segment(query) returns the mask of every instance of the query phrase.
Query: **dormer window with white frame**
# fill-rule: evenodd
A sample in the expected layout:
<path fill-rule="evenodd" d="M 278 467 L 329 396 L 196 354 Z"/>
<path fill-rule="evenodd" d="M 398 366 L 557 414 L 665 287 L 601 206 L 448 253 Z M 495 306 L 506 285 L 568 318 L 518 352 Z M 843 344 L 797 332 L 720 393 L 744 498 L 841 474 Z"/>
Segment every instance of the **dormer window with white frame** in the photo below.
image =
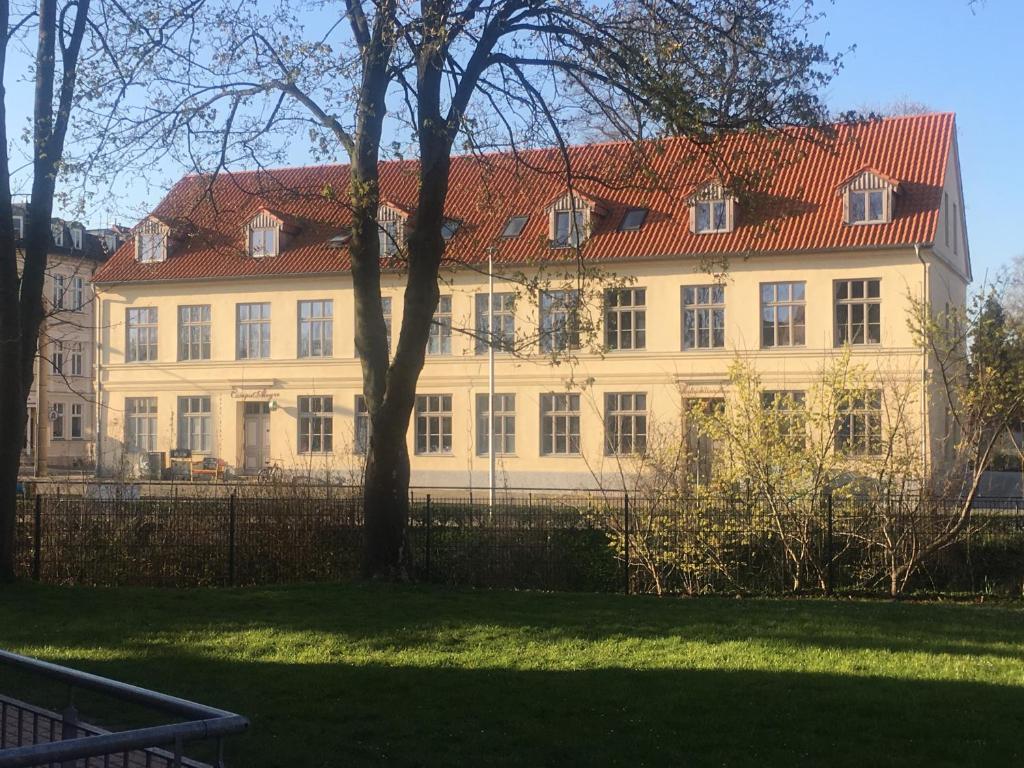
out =
<path fill-rule="evenodd" d="M 404 236 L 406 213 L 391 205 L 381 204 L 378 210 L 378 221 L 379 251 L 381 257 L 394 257 L 401 253 L 404 246 Z"/>
<path fill-rule="evenodd" d="M 72 241 L 72 247 L 76 250 L 82 250 L 83 244 L 83 235 L 84 233 L 82 229 L 77 227 L 73 227 L 69 229 Z"/>
<path fill-rule="evenodd" d="M 895 196 L 899 189 L 898 182 L 871 168 L 863 168 L 838 186 L 838 192 L 843 198 L 844 223 L 848 225 L 884 224 L 892 221 L 894 212 Z"/>
<path fill-rule="evenodd" d="M 702 185 L 689 197 L 690 209 L 690 230 L 696 234 L 711 234 L 732 232 L 735 227 L 735 199 L 721 183 L 713 182 Z"/>
<path fill-rule="evenodd" d="M 270 257 L 277 255 L 277 239 L 278 229 L 269 227 L 256 227 L 249 230 L 249 255 L 255 258 Z"/>
<path fill-rule="evenodd" d="M 54 245 L 58 247 L 63 247 L 64 243 L 64 226 L 62 222 L 56 221 L 51 224 L 51 232 Z"/>
<path fill-rule="evenodd" d="M 582 245 L 593 232 L 594 224 L 594 216 L 604 214 L 603 209 L 594 201 L 579 194 L 567 193 L 549 204 L 549 240 L 552 248 L 576 248 Z"/>
<path fill-rule="evenodd" d="M 269 258 L 279 256 L 285 244 L 286 235 L 293 233 L 298 229 L 287 225 L 282 217 L 266 209 L 262 209 L 252 217 L 246 225 L 244 233 L 247 253 L 251 258 Z"/>
<path fill-rule="evenodd" d="M 165 261 L 167 256 L 169 233 L 169 226 L 154 218 L 149 218 L 140 224 L 135 230 L 136 258 L 139 263 L 156 263 Z"/>

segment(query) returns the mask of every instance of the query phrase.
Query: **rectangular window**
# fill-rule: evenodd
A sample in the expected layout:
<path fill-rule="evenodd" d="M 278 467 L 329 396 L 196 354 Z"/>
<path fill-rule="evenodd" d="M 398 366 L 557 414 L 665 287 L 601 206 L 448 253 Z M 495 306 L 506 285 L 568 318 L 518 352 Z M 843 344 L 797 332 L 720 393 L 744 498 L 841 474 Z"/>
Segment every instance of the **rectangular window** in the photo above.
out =
<path fill-rule="evenodd" d="M 723 232 L 728 230 L 727 203 L 723 198 L 718 200 L 701 201 L 695 202 L 694 215 L 694 228 L 697 233 Z"/>
<path fill-rule="evenodd" d="M 516 450 L 515 421 L 515 394 L 494 394 L 494 418 L 488 418 L 489 404 L 489 397 L 487 393 L 477 393 L 476 398 L 477 424 L 477 455 L 487 456 L 489 452 L 489 430 L 493 425 L 494 433 L 494 451 L 496 455 L 514 455 Z"/>
<path fill-rule="evenodd" d="M 960 221 L 958 205 L 955 202 L 952 207 L 953 213 L 952 231 L 953 247 L 954 256 L 958 254 L 959 242 L 959 227 Z"/>
<path fill-rule="evenodd" d="M 725 288 L 721 285 L 706 285 L 702 286 L 682 286 L 682 345 L 684 350 L 715 348 L 724 347 L 725 309 Z"/>
<path fill-rule="evenodd" d="M 356 395 L 354 406 L 354 453 L 361 455 L 367 454 L 369 449 L 371 432 L 371 422 L 365 397 L 362 395 Z"/>
<path fill-rule="evenodd" d="M 83 230 L 76 227 L 70 229 L 70 233 L 74 249 L 81 250 L 83 243 Z"/>
<path fill-rule="evenodd" d="M 138 253 L 138 260 L 141 262 L 157 262 L 165 260 L 165 238 L 163 234 L 159 233 L 140 233 L 137 237 L 139 238 Z"/>
<path fill-rule="evenodd" d="M 179 306 L 178 345 L 178 361 L 201 360 L 208 360 L 211 356 L 211 305 Z"/>
<path fill-rule="evenodd" d="M 418 395 L 416 399 L 416 417 L 415 450 L 417 454 L 450 454 L 452 450 L 452 396 L 448 394 L 440 395 Z"/>
<path fill-rule="evenodd" d="M 585 210 L 561 210 L 554 213 L 552 246 L 557 247 L 577 247 L 583 242 L 585 233 Z"/>
<path fill-rule="evenodd" d="M 945 245 L 948 249 L 950 245 L 950 204 L 948 192 L 944 193 L 944 204 L 943 208 L 944 212 L 944 235 Z"/>
<path fill-rule="evenodd" d="M 494 293 L 490 316 L 491 323 L 488 329 L 488 299 L 490 294 L 478 293 L 475 298 L 476 320 L 476 335 L 475 348 L 476 354 L 485 354 L 492 342 L 496 351 L 513 351 L 515 342 L 515 318 L 514 314 L 516 295 L 512 293 Z"/>
<path fill-rule="evenodd" d="M 574 289 L 543 292 L 540 298 L 540 350 L 548 353 L 579 349 L 580 339 L 578 317 L 579 292 Z"/>
<path fill-rule="evenodd" d="M 540 399 L 541 419 L 541 455 L 575 455 L 580 453 L 580 395 L 572 393 L 553 393 L 541 395 Z"/>
<path fill-rule="evenodd" d="M 84 375 L 84 355 L 82 343 L 76 342 L 71 345 L 70 350 L 70 375 L 79 377 Z"/>
<path fill-rule="evenodd" d="M 64 344 L 60 341 L 56 341 L 52 343 L 51 354 L 51 366 L 53 374 L 62 375 L 64 370 Z"/>
<path fill-rule="evenodd" d="M 876 279 L 866 280 L 843 280 L 834 282 L 835 298 L 836 332 L 835 343 L 837 347 L 847 343 L 857 345 L 880 343 L 880 280 Z"/>
<path fill-rule="evenodd" d="M 333 300 L 328 300 L 298 301 L 299 327 L 298 354 L 299 358 L 316 357 L 331 357 L 333 353 Z"/>
<path fill-rule="evenodd" d="M 131 452 L 144 452 L 155 451 L 157 447 L 157 397 L 137 397 L 125 399 L 125 448 Z"/>
<path fill-rule="evenodd" d="M 19 240 L 24 238 L 24 216 L 14 216 L 13 221 L 14 235 L 15 239 Z"/>
<path fill-rule="evenodd" d="M 52 309 L 57 310 L 63 310 L 65 307 L 65 296 L 66 288 L 64 275 L 54 274 L 52 277 L 52 286 L 53 290 L 52 299 Z"/>
<path fill-rule="evenodd" d="M 83 427 L 84 419 L 83 404 L 79 403 L 72 403 L 70 406 L 70 438 L 74 440 L 80 440 L 83 436 Z"/>
<path fill-rule="evenodd" d="M 400 251 L 401 247 L 400 239 L 401 227 L 401 223 L 397 220 L 393 219 L 379 222 L 379 247 L 381 256 L 394 256 Z"/>
<path fill-rule="evenodd" d="M 63 247 L 64 243 L 64 225 L 60 222 L 53 222 L 51 225 L 51 232 L 54 244 L 59 247 Z"/>
<path fill-rule="evenodd" d="M 386 328 L 387 342 L 387 346 L 389 353 L 392 348 L 392 301 L 391 297 L 381 297 L 382 312 Z"/>
<path fill-rule="evenodd" d="M 693 398 L 684 400 L 684 411 L 687 417 L 685 422 L 686 472 L 689 479 L 697 488 L 710 482 L 715 464 L 715 456 L 720 446 L 713 436 L 703 429 L 699 419 L 690 416 L 702 415 L 706 418 L 715 413 L 724 412 L 725 402 L 723 398 Z"/>
<path fill-rule="evenodd" d="M 244 303 L 237 305 L 236 326 L 237 347 L 236 351 L 237 359 L 266 359 L 270 357 L 271 319 L 271 303 Z"/>
<path fill-rule="evenodd" d="M 877 223 L 885 221 L 884 200 L 885 191 L 881 190 L 852 190 L 848 193 L 849 218 L 850 224 L 865 223 Z"/>
<path fill-rule="evenodd" d="M 333 398 L 329 396 L 299 396 L 298 401 L 298 453 L 330 453 L 333 449 Z"/>
<path fill-rule="evenodd" d="M 625 288 L 608 290 L 605 295 L 605 345 L 610 350 L 645 350 L 645 325 L 646 321 L 645 300 L 646 292 L 645 288 Z"/>
<path fill-rule="evenodd" d="M 451 355 L 452 315 L 452 297 L 448 295 L 439 296 L 438 304 L 432 319 L 426 351 L 427 355 Z"/>
<path fill-rule="evenodd" d="M 51 435 L 53 440 L 61 440 L 65 439 L 65 407 L 63 403 L 55 402 L 50 407 Z"/>
<path fill-rule="evenodd" d="M 77 312 L 82 311 L 85 303 L 84 279 L 80 276 L 73 276 L 71 279 L 71 309 Z"/>
<path fill-rule="evenodd" d="M 249 239 L 249 252 L 252 257 L 257 258 L 273 256 L 277 254 L 277 229 L 266 227 L 258 227 L 250 230 Z"/>
<path fill-rule="evenodd" d="M 207 396 L 189 396 L 178 398 L 178 432 L 177 447 L 199 453 L 206 453 L 210 451 L 212 418 L 211 413 L 211 398 Z"/>
<path fill-rule="evenodd" d="M 605 431 L 606 453 L 610 455 L 625 455 L 642 453 L 646 450 L 647 420 L 646 393 L 636 392 L 634 393 L 608 393 L 605 397 Z"/>
<path fill-rule="evenodd" d="M 157 357 L 157 309 L 152 307 L 130 308 L 126 310 L 126 362 L 134 362 L 155 361 Z"/>
<path fill-rule="evenodd" d="M 855 455 L 876 455 L 882 452 L 882 435 L 881 392 L 876 390 L 847 395 L 840 399 L 835 433 L 836 450 L 843 453 Z"/>
<path fill-rule="evenodd" d="M 761 393 L 761 401 L 763 409 L 775 411 L 778 417 L 775 424 L 778 434 L 770 436 L 784 438 L 788 444 L 792 438 L 792 444 L 803 445 L 806 434 L 806 428 L 807 418 L 804 392 L 791 390 L 766 390 Z"/>
<path fill-rule="evenodd" d="M 805 282 L 792 282 L 790 283 L 761 283 L 761 310 L 762 326 L 761 337 L 762 347 L 804 346 L 805 342 Z"/>

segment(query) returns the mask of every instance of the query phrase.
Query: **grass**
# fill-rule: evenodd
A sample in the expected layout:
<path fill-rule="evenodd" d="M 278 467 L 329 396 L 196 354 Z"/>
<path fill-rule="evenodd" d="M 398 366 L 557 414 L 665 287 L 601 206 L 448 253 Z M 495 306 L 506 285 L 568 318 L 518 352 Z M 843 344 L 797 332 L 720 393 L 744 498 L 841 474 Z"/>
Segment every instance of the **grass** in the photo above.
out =
<path fill-rule="evenodd" d="M 1017 605 L 897 604 L 884 602 L 708 599 L 680 600 L 591 595 L 457 591 L 372 585 L 229 590 L 74 589 L 20 585 L 0 589 L 0 646 L 240 712 L 252 719 L 251 731 L 228 746 L 230 766 L 522 766 L 1009 765 L 1024 761 L 1024 609 Z"/>

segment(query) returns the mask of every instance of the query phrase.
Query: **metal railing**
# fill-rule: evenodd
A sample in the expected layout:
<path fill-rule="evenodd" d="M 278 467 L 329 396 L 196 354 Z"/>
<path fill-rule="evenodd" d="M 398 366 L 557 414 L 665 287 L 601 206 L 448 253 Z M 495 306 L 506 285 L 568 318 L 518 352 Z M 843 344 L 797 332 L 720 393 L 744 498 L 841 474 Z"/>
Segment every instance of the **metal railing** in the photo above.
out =
<path fill-rule="evenodd" d="M 216 739 L 217 756 L 215 766 L 224 766 L 222 738 L 245 731 L 249 724 L 245 717 L 223 710 L 6 651 L 0 651 L 0 665 L 69 686 L 69 704 L 60 715 L 5 696 L 0 697 L 0 768 L 23 768 L 58 765 L 67 768 L 103 766 L 143 766 L 155 768 L 198 768 L 204 764 L 185 758 L 183 751 L 186 743 Z M 182 719 L 178 722 L 115 732 L 111 732 L 79 721 L 72 697 L 76 689 L 86 690 Z"/>

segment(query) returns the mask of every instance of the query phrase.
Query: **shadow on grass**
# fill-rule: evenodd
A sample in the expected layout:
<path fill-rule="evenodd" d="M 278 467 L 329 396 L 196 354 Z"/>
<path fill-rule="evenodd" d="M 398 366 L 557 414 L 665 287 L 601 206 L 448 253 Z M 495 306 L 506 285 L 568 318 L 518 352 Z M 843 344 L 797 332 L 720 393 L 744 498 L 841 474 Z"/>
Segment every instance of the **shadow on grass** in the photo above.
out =
<path fill-rule="evenodd" d="M 693 670 L 638 671 L 623 669 L 552 671 L 373 665 L 248 663 L 156 653 L 149 658 L 101 662 L 85 658 L 68 660 L 69 665 L 173 692 L 240 712 L 252 719 L 251 733 L 229 743 L 229 765 L 253 768 L 343 766 L 577 766 L 862 766 L 987 766 L 1019 764 L 1024 757 L 1020 735 L 1024 726 L 1024 689 L 1006 686 L 819 674 Z"/>

